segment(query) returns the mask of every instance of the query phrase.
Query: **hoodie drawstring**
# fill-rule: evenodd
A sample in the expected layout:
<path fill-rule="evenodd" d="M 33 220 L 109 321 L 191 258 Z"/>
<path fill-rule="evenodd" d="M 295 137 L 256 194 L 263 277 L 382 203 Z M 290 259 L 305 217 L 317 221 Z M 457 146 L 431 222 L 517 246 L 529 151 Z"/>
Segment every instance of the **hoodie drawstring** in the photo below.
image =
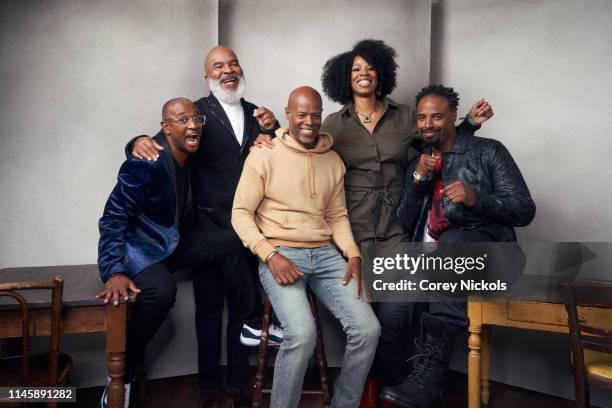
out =
<path fill-rule="evenodd" d="M 309 151 L 307 151 L 307 167 L 308 181 L 309 193 L 309 197 L 313 197 L 316 194 L 314 190 L 314 169 L 312 163 L 312 153 Z"/>

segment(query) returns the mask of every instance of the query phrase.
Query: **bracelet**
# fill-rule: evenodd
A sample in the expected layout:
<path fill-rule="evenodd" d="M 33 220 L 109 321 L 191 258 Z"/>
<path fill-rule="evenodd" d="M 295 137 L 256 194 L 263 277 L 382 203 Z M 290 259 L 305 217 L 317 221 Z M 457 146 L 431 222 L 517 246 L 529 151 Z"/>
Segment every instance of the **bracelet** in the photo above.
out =
<path fill-rule="evenodd" d="M 277 253 L 279 252 L 276 250 L 275 250 L 271 252 L 266 258 L 264 262 L 265 263 L 267 264 L 271 257 Z"/>
<path fill-rule="evenodd" d="M 424 182 L 428 180 L 428 178 L 427 176 L 423 176 L 419 175 L 415 170 L 413 174 L 414 179 L 418 181 L 419 182 Z"/>

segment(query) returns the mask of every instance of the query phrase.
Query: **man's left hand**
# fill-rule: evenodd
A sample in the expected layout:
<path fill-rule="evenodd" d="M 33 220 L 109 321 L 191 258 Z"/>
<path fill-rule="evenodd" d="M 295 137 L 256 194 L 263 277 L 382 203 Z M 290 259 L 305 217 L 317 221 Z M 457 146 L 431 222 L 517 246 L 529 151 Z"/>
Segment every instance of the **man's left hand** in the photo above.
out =
<path fill-rule="evenodd" d="M 271 130 L 276 126 L 277 121 L 273 113 L 266 108 L 260 107 L 254 111 L 253 115 L 256 119 L 260 127 L 267 130 Z"/>
<path fill-rule="evenodd" d="M 348 260 L 345 274 L 342 281 L 343 285 L 347 285 L 351 279 L 355 280 L 356 286 L 356 298 L 360 298 L 362 290 L 361 275 L 361 258 L 357 257 L 353 257 Z M 368 301 L 370 299 L 365 299 Z"/>
<path fill-rule="evenodd" d="M 482 98 L 474 104 L 471 108 L 468 114 L 474 122 L 480 125 L 492 117 L 494 114 L 492 107 L 484 98 Z"/>
<path fill-rule="evenodd" d="M 460 181 L 454 181 L 442 189 L 442 193 L 452 201 L 453 203 L 458 204 L 460 203 L 469 208 L 473 208 L 476 203 L 476 196 L 473 190 Z"/>

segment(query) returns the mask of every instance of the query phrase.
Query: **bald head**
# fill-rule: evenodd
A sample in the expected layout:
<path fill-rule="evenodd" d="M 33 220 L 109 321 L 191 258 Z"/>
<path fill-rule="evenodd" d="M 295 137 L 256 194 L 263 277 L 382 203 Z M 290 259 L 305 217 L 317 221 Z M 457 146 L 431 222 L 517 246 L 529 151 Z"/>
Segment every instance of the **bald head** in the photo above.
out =
<path fill-rule="evenodd" d="M 163 105 L 161 126 L 165 135 L 167 141 L 171 148 L 170 154 L 180 163 L 184 163 L 188 155 L 194 153 L 198 149 L 202 132 L 202 128 L 204 120 L 194 103 L 188 99 L 184 98 L 172 98 Z"/>
<path fill-rule="evenodd" d="M 236 66 L 241 70 L 237 57 L 233 50 L 225 46 L 221 45 L 217 45 L 210 50 L 209 51 L 206 56 L 204 62 L 205 75 L 208 77 L 212 75 L 215 67 L 224 66 L 225 64 L 228 68 L 232 64 Z M 242 72 L 239 74 L 242 75 Z"/>
<path fill-rule="evenodd" d="M 309 100 L 319 106 L 320 110 L 322 110 L 322 100 L 321 96 L 318 91 L 311 87 L 307 86 L 303 86 L 293 90 L 290 94 L 288 100 L 287 105 L 287 109 L 291 111 L 294 110 L 298 100 L 305 99 Z"/>
<path fill-rule="evenodd" d="M 184 107 L 192 107 L 196 109 L 194 104 L 191 100 L 181 97 L 177 97 L 179 98 L 174 98 L 169 100 L 165 102 L 162 108 L 162 119 L 164 119 L 172 117 L 171 112 L 176 104 L 180 104 Z"/>
<path fill-rule="evenodd" d="M 314 89 L 307 86 L 303 86 L 292 91 L 289 96 L 287 106 L 285 109 L 286 117 L 288 121 L 289 135 L 309 150 L 316 146 L 318 139 L 318 134 L 321 124 L 322 102 L 320 94 Z"/>

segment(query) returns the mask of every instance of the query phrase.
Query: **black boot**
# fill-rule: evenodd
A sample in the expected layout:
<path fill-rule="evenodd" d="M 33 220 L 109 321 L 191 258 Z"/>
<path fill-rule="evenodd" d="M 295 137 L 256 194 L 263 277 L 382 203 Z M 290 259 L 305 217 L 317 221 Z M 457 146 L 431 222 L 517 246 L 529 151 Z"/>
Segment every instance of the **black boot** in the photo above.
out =
<path fill-rule="evenodd" d="M 421 338 L 415 339 L 416 353 L 408 360 L 413 364 L 413 369 L 405 380 L 400 385 L 383 387 L 380 397 L 385 400 L 404 408 L 433 408 L 440 407 L 444 399 L 448 374 L 448 367 L 454 344 L 455 338 L 462 328 L 444 322 L 429 315 L 424 314 L 421 319 Z"/>

